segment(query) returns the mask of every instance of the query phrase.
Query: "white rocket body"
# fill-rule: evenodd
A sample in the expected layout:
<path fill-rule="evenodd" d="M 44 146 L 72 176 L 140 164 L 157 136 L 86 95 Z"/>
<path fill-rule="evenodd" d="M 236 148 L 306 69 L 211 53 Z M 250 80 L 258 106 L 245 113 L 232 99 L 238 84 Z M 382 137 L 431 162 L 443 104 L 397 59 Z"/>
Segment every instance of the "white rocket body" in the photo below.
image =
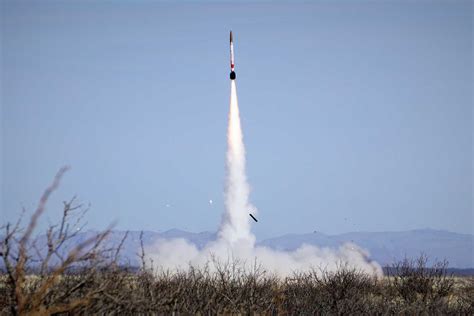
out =
<path fill-rule="evenodd" d="M 234 55 L 233 40 L 232 31 L 230 31 L 230 69 L 231 67 L 230 79 L 233 80 L 237 77 L 236 76 L 234 69 L 235 65 L 234 60 Z"/>

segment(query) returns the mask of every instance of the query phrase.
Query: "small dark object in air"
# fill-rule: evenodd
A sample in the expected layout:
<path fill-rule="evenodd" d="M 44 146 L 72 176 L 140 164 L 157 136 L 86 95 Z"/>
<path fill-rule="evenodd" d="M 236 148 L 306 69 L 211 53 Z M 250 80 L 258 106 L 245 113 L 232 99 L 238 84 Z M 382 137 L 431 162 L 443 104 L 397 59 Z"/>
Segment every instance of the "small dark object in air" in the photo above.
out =
<path fill-rule="evenodd" d="M 236 76 L 236 75 L 234 71 L 231 71 L 230 75 L 230 79 L 233 80 L 235 80 Z"/>
<path fill-rule="evenodd" d="M 250 217 L 256 222 L 258 222 L 258 221 L 253 215 L 249 213 Z"/>

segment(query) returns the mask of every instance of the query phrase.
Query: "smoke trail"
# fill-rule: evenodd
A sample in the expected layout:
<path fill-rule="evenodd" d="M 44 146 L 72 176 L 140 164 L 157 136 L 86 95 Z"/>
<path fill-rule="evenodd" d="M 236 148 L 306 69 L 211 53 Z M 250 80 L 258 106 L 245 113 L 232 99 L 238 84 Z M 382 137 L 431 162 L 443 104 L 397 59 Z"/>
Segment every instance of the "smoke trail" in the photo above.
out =
<path fill-rule="evenodd" d="M 250 232 L 249 209 L 252 208 L 248 201 L 249 193 L 249 186 L 247 182 L 245 168 L 245 150 L 241 125 L 237 96 L 235 80 L 231 80 L 231 89 L 230 104 L 227 135 L 227 146 L 228 146 L 226 159 L 227 169 L 227 173 L 225 197 L 225 205 L 226 211 L 223 218 L 219 232 L 219 237 L 230 243 L 234 243 L 238 241 L 250 243 L 253 247 L 256 238 Z"/>
<path fill-rule="evenodd" d="M 225 211 L 218 234 L 218 239 L 207 244 L 203 249 L 199 249 L 193 244 L 183 239 L 159 240 L 152 246 L 147 248 L 148 255 L 156 263 L 159 269 L 184 270 L 192 266 L 201 267 L 210 262 L 215 264 L 208 267 L 214 269 L 216 264 L 233 260 L 243 263 L 251 264 L 256 260 L 268 271 L 284 276 L 291 275 L 294 271 L 298 271 L 321 267 L 328 271 L 335 271 L 342 263 L 370 274 L 382 275 L 382 269 L 377 263 L 369 260 L 369 254 L 355 244 L 347 243 L 337 249 L 321 248 L 304 244 L 299 248 L 291 252 L 279 251 L 264 247 L 255 246 L 255 238 L 250 229 L 250 218 L 248 214 L 251 208 L 253 214 L 256 210 L 249 202 L 249 186 L 247 182 L 245 167 L 245 150 L 239 112 L 235 80 L 232 80 L 227 136 L 227 149 L 226 164 L 227 170 L 225 194 Z"/>

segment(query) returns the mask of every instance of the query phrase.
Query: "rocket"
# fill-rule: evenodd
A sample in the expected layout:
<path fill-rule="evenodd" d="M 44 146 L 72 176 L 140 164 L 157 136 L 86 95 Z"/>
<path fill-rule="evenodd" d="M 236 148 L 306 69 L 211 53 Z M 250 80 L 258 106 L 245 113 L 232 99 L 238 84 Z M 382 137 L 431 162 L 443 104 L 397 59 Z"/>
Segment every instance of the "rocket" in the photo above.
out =
<path fill-rule="evenodd" d="M 235 64 L 234 63 L 234 57 L 233 40 L 232 31 L 230 31 L 230 64 L 231 70 L 230 75 L 230 79 L 233 80 L 237 77 L 236 76 L 234 69 Z"/>

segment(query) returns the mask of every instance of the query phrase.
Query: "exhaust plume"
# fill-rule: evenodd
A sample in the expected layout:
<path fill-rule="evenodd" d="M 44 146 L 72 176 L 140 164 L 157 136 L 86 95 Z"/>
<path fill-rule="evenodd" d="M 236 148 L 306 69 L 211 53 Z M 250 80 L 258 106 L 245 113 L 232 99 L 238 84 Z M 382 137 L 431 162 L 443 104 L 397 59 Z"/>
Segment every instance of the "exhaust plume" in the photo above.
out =
<path fill-rule="evenodd" d="M 190 266 L 199 267 L 209 264 L 209 269 L 217 269 L 216 265 L 232 261 L 238 262 L 249 270 L 255 261 L 263 266 L 265 270 L 283 276 L 288 276 L 297 271 L 302 271 L 314 268 L 321 268 L 327 271 L 333 271 L 342 266 L 354 268 L 364 272 L 378 276 L 382 275 L 382 268 L 375 262 L 369 260 L 369 255 L 366 251 L 351 243 L 344 244 L 337 249 L 321 248 L 304 244 L 293 252 L 278 251 L 268 248 L 255 245 L 255 236 L 251 233 L 249 211 L 256 215 L 256 209 L 249 203 L 249 186 L 247 182 L 245 167 L 245 151 L 238 104 L 235 80 L 231 80 L 230 108 L 228 121 L 227 140 L 225 202 L 225 210 L 219 230 L 217 240 L 211 242 L 202 249 L 182 238 L 166 240 L 160 240 L 152 246 L 147 248 L 147 254 L 157 266 L 158 270 L 187 270 Z"/>
<path fill-rule="evenodd" d="M 250 230 L 249 209 L 255 210 L 249 203 L 248 199 L 249 195 L 249 186 L 247 182 L 245 168 L 245 147 L 244 147 L 242 130 L 240 122 L 240 116 L 237 97 L 235 80 L 231 80 L 231 92 L 227 136 L 227 146 L 228 146 L 226 158 L 227 175 L 225 197 L 225 211 L 218 236 L 230 243 L 240 241 L 249 243 L 253 246 L 255 239 Z"/>

